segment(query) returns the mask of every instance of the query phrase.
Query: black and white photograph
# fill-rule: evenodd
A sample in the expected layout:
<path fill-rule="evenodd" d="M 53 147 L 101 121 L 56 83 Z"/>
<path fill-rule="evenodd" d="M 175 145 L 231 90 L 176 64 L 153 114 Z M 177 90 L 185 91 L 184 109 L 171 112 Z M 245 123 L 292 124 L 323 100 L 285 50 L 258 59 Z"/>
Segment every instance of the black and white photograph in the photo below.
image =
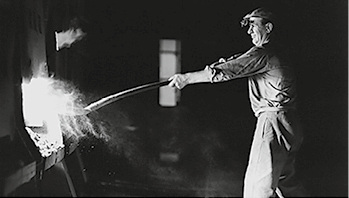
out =
<path fill-rule="evenodd" d="M 289 197 L 348 197 L 348 0 L 342 0 L 136 0 L 121 1 L 111 0 L 0 0 L 0 196 L 5 197 L 242 197 L 246 198 Z"/>

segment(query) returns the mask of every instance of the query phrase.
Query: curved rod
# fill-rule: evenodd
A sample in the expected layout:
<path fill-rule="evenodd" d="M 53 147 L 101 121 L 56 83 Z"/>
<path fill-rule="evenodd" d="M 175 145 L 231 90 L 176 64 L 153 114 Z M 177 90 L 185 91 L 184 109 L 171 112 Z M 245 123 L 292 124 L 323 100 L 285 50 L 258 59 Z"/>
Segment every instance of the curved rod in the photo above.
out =
<path fill-rule="evenodd" d="M 85 106 L 83 114 L 85 114 L 85 115 L 93 111 L 95 111 L 101 108 L 102 107 L 119 100 L 123 98 L 153 89 L 163 86 L 168 85 L 170 81 L 166 80 L 166 81 L 155 82 L 146 84 L 132 88 L 113 94 L 103 98 L 97 101 L 90 104 L 86 107 Z"/>

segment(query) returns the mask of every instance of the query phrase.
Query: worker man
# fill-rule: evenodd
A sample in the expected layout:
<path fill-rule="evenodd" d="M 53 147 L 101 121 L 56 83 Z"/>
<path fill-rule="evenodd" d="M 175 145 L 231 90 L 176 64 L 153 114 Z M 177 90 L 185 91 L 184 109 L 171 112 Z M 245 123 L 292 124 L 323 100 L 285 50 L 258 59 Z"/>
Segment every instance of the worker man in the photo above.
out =
<path fill-rule="evenodd" d="M 253 46 L 243 54 L 234 55 L 226 59 L 222 58 L 218 61 L 210 65 L 207 65 L 203 70 L 181 74 L 176 74 L 169 78 L 170 81 L 169 86 L 181 89 L 187 85 L 196 83 L 209 82 L 213 83 L 227 81 L 239 78 L 248 78 L 249 96 L 252 109 L 257 118 L 257 122 L 250 151 L 249 161 L 245 175 L 244 184 L 243 196 L 247 198 L 258 198 L 280 196 L 278 197 L 291 196 L 304 196 L 301 186 L 296 179 L 295 174 L 295 155 L 302 143 L 303 139 L 302 131 L 297 117 L 296 106 L 296 84 L 293 70 L 290 64 L 284 56 L 283 49 L 278 43 L 272 40 L 273 36 L 274 28 L 279 28 L 274 24 L 275 19 L 273 13 L 264 8 L 257 8 L 242 18 L 241 25 L 248 27 L 247 33 L 251 36 Z"/>

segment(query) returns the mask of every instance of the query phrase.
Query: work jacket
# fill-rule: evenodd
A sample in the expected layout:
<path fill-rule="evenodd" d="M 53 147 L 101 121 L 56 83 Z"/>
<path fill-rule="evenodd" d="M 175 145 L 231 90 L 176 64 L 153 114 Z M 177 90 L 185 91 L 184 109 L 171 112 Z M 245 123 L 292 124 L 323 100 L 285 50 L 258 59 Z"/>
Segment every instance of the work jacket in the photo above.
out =
<path fill-rule="evenodd" d="M 211 83 L 226 81 L 234 79 L 248 77 L 249 96 L 253 112 L 257 118 L 259 114 L 265 111 L 274 111 L 295 109 L 296 105 L 295 101 L 296 99 L 296 84 L 293 71 L 287 58 L 283 55 L 281 55 L 280 51 L 268 44 L 260 47 L 254 46 L 244 53 L 240 54 L 236 54 L 232 56 L 225 61 L 215 64 L 210 65 L 205 68 L 211 75 Z"/>

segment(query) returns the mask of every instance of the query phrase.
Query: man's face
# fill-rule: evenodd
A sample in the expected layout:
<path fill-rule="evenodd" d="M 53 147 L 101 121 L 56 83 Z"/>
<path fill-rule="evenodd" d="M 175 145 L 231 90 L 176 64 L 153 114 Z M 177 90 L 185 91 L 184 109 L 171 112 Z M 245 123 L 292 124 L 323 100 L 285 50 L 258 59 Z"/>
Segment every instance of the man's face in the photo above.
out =
<path fill-rule="evenodd" d="M 266 43 L 268 38 L 268 34 L 266 28 L 266 27 L 262 22 L 262 18 L 252 17 L 250 19 L 249 27 L 247 33 L 250 34 L 250 35 L 252 39 L 252 43 L 256 46 L 261 46 Z"/>

